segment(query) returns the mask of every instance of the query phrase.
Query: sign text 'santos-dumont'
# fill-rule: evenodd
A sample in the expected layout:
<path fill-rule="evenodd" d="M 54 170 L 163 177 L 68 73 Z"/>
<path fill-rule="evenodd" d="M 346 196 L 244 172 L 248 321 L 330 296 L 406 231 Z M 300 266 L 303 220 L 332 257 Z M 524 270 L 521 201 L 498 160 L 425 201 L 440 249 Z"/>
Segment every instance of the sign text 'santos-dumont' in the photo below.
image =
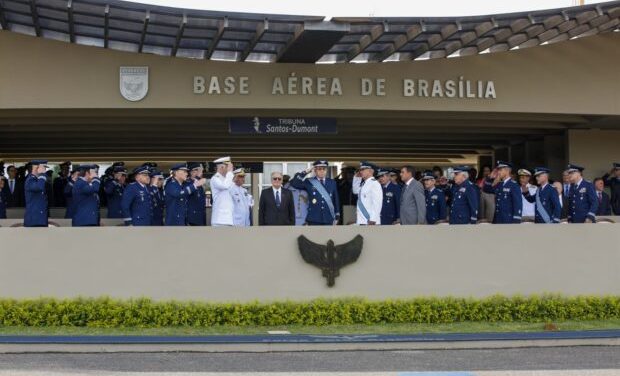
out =
<path fill-rule="evenodd" d="M 452 98 L 472 98 L 492 100 L 498 98 L 493 80 L 471 80 L 461 75 L 451 79 L 403 78 L 396 83 L 390 82 L 385 78 L 376 78 L 360 77 L 356 87 L 345 87 L 342 80 L 338 77 L 299 76 L 292 72 L 288 77 L 275 76 L 272 80 L 270 94 L 276 96 L 342 96 L 346 93 L 357 93 L 362 96 L 387 96 L 388 86 L 395 84 L 400 86 L 399 90 L 402 96 L 407 97 Z M 249 95 L 252 91 L 250 78 L 246 76 L 193 76 L 193 94 L 216 95 Z"/>

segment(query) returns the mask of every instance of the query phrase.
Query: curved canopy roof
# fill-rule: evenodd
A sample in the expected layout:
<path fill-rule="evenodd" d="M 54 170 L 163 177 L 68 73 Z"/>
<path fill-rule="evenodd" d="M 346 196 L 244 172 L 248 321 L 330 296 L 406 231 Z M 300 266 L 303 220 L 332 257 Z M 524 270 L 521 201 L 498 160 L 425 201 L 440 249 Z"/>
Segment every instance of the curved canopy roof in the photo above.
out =
<path fill-rule="evenodd" d="M 616 1 L 550 10 L 466 17 L 334 18 L 326 22 L 324 17 L 220 12 L 165 7 L 113 0 L 0 0 L 0 29 L 74 43 L 135 52 L 203 59 L 239 61 L 309 63 L 378 62 L 453 57 L 531 47 L 605 32 L 618 31 L 620 26 L 620 1 Z"/>

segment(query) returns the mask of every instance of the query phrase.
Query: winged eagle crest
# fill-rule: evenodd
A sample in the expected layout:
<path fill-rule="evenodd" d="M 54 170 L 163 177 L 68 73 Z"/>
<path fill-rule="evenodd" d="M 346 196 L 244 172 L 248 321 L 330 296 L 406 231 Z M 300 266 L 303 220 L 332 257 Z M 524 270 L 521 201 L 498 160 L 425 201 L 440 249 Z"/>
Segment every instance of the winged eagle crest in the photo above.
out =
<path fill-rule="evenodd" d="M 327 285 L 332 288 L 335 283 L 335 278 L 339 276 L 340 269 L 346 265 L 356 262 L 360 255 L 363 247 L 363 238 L 360 234 L 348 242 L 336 246 L 331 238 L 326 245 L 318 244 L 311 241 L 303 235 L 298 236 L 298 244 L 301 255 L 304 261 L 317 267 L 322 270 L 322 274 L 327 280 Z"/>

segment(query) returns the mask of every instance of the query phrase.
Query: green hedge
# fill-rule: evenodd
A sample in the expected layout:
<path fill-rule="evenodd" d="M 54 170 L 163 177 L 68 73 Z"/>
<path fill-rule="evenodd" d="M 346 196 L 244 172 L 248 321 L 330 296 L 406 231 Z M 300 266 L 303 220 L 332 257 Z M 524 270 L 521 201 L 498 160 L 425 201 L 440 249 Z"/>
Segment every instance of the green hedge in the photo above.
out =
<path fill-rule="evenodd" d="M 106 298 L 89 299 L 81 298 L 64 300 L 43 298 L 31 300 L 0 299 L 0 326 L 29 326 L 34 327 L 57 326 L 123 327 L 154 327 L 187 326 L 202 327 L 220 325 L 247 326 L 314 325 L 319 326 L 333 324 L 344 325 L 353 324 L 408 323 L 448 323 L 470 321 L 505 322 L 519 321 L 530 322 L 542 322 L 572 320 L 588 320 L 620 318 L 620 296 L 588 296 L 566 297 L 555 295 L 538 296 L 494 296 L 482 299 L 464 298 L 418 298 L 403 300 L 369 301 L 360 299 L 316 300 L 305 302 L 296 302 L 217 304 L 198 302 L 158 302 L 147 299 L 117 300 Z"/>

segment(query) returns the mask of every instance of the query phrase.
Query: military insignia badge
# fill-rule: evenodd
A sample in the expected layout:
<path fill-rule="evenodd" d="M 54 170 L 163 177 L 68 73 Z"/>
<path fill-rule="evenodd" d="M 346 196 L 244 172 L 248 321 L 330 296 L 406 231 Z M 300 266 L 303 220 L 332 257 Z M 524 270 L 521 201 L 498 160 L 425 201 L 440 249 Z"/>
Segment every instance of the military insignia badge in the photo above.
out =
<path fill-rule="evenodd" d="M 120 67 L 120 81 L 119 85 L 121 95 L 128 101 L 140 101 L 148 94 L 148 67 Z"/>

